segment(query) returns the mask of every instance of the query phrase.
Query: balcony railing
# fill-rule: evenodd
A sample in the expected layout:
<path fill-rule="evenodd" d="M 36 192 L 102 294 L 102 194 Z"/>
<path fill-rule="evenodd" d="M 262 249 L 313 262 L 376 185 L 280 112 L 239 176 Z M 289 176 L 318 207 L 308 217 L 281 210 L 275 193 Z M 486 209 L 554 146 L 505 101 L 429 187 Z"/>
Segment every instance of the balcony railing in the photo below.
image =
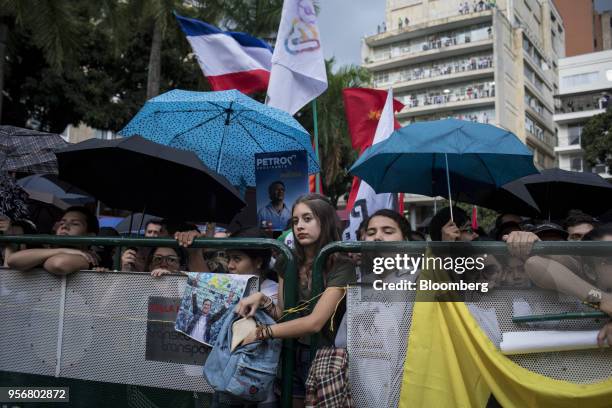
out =
<path fill-rule="evenodd" d="M 447 36 L 443 35 L 437 35 L 429 36 L 427 40 L 411 43 L 401 46 L 395 46 L 387 50 L 378 52 L 374 52 L 372 56 L 366 58 L 365 63 L 369 63 L 383 61 L 396 57 L 412 55 L 432 50 L 437 50 L 464 44 L 480 42 L 488 40 L 492 38 L 492 27 L 488 26 L 471 30 L 467 32 L 452 34 Z"/>
<path fill-rule="evenodd" d="M 587 95 L 581 95 L 572 97 L 562 98 L 560 106 L 558 108 L 558 113 L 567 113 L 594 110 L 607 109 L 609 103 L 610 97 L 606 95 L 596 94 L 591 94 Z"/>
<path fill-rule="evenodd" d="M 429 79 L 466 72 L 477 71 L 492 68 L 493 64 L 492 56 L 467 58 L 459 61 L 454 61 L 446 63 L 428 64 L 411 69 L 394 72 L 386 74 L 379 74 L 375 75 L 375 86 L 380 87 L 389 84 Z"/>

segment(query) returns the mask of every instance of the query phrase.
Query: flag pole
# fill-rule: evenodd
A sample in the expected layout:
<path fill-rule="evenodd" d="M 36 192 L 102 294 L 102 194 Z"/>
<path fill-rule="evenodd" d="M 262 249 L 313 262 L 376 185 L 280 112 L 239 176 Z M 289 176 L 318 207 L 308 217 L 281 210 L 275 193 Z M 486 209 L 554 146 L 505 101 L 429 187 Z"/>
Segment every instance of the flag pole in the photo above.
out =
<path fill-rule="evenodd" d="M 315 156 L 319 165 L 320 170 L 318 174 L 315 175 L 315 189 L 316 193 L 321 193 L 321 181 L 320 177 L 322 168 L 321 165 L 319 154 L 318 131 L 318 119 L 317 110 L 316 97 L 312 102 L 313 117 L 314 131 L 314 138 Z"/>

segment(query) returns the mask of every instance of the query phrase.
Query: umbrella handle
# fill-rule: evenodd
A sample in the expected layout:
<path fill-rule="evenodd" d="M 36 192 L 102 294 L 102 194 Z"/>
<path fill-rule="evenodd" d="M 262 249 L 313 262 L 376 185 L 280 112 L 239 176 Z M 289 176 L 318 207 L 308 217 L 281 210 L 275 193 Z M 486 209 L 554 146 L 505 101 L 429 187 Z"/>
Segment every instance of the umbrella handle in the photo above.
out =
<path fill-rule="evenodd" d="M 449 169 L 447 153 L 444 154 L 445 158 L 446 170 L 448 193 L 450 209 L 450 217 L 452 222 L 454 222 L 453 209 L 452 199 L 450 183 Z"/>

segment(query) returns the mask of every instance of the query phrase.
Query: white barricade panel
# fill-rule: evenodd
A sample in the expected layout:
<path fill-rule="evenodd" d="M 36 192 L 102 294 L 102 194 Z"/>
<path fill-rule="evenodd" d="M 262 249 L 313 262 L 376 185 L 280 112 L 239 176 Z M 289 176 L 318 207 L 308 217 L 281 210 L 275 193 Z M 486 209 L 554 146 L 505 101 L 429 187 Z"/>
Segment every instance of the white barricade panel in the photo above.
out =
<path fill-rule="evenodd" d="M 212 389 L 203 378 L 202 366 L 211 348 L 189 338 L 174 330 L 174 323 L 187 283 L 186 276 L 165 276 L 156 279 L 145 273 L 137 273 L 80 271 L 65 278 L 57 278 L 40 269 L 26 273 L 3 269 L 0 275 L 0 321 L 3 325 L 0 340 L 0 370 L 96 381 L 211 393 Z M 245 293 L 252 293 L 258 286 L 257 278 L 251 278 Z"/>
<path fill-rule="evenodd" d="M 2 268 L 0 274 L 0 370 L 50 376 L 55 375 L 57 360 L 57 343 L 59 323 L 59 316 L 62 285 L 62 278 L 55 277 L 42 270 L 33 270 L 26 273 Z"/>
<path fill-rule="evenodd" d="M 357 407 L 394 407 L 398 406 L 403 372 L 403 364 L 406 356 L 408 336 L 412 315 L 412 307 L 416 292 L 406 292 L 405 301 L 401 302 L 397 301 L 397 293 L 392 301 L 384 298 L 389 294 L 385 292 L 379 292 L 376 299 L 369 301 L 362 300 L 361 287 L 350 287 L 347 296 L 347 330 L 348 340 L 347 347 L 349 355 L 349 374 L 352 393 Z"/>
<path fill-rule="evenodd" d="M 147 359 L 147 341 L 157 337 L 162 345 L 169 350 L 187 343 L 195 354 L 207 355 L 209 348 L 186 339 L 179 338 L 180 334 L 175 332 L 173 319 L 177 315 L 172 305 L 179 305 L 186 285 L 186 278 L 182 276 L 166 276 L 156 279 L 147 274 L 129 273 L 102 273 L 81 272 L 69 277 L 68 282 L 62 348 L 61 376 L 90 380 L 206 392 L 212 392 L 212 388 L 207 384 L 202 375 L 202 364 L 198 366 L 159 361 L 159 356 Z M 150 305 L 170 311 L 165 315 L 170 317 L 164 321 L 148 321 Z M 147 330 L 154 332 L 147 339 Z"/>

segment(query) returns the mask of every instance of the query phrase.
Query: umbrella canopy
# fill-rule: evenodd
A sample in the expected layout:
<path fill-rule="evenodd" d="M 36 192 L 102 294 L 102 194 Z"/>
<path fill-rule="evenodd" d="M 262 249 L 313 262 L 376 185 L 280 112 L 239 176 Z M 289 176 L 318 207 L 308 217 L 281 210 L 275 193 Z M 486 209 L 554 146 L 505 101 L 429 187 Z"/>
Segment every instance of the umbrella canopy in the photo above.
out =
<path fill-rule="evenodd" d="M 68 144 L 60 135 L 11 126 L 0 126 L 0 170 L 30 173 L 46 173 L 57 174 L 57 162 L 54 151 L 66 147 Z"/>
<path fill-rule="evenodd" d="M 319 168 L 311 143 L 310 136 L 302 126 L 288 113 L 259 103 L 235 90 L 215 92 L 196 92 L 180 90 L 173 90 L 149 100 L 141 110 L 119 134 L 127 136 L 138 134 L 146 138 L 162 144 L 195 152 L 206 165 L 224 176 L 234 185 L 255 185 L 255 168 L 254 153 L 307 150 L 309 175 L 318 172 Z"/>
<path fill-rule="evenodd" d="M 455 173 L 450 176 L 452 188 L 452 198 L 458 201 L 483 207 L 502 213 L 510 213 L 530 217 L 537 217 L 540 212 L 537 204 L 524 185 L 516 181 L 511 182 L 499 187 L 494 184 L 485 182 L 477 181 Z M 439 195 L 448 199 L 449 198 L 448 189 L 446 185 L 446 169 L 434 169 L 434 179 L 441 180 L 439 187 Z"/>
<path fill-rule="evenodd" d="M 95 198 L 88 195 L 83 191 L 63 181 L 58 179 L 56 175 L 48 174 L 36 174 L 18 180 L 17 182 L 29 195 L 30 199 L 53 205 L 62 209 L 66 209 L 71 206 L 79 205 L 94 202 Z"/>
<path fill-rule="evenodd" d="M 612 208 L 612 185 L 600 176 L 594 173 L 567 171 L 556 168 L 543 170 L 540 174 L 536 174 L 524 177 L 516 182 L 525 186 L 537 204 L 540 209 L 541 216 L 550 219 L 561 219 L 566 217 L 568 212 L 573 209 L 579 209 L 593 216 L 601 215 Z"/>
<path fill-rule="evenodd" d="M 144 234 L 143 228 L 144 228 L 147 222 L 153 219 L 156 219 L 157 217 L 147 214 L 135 213 L 122 219 L 114 228 L 121 234 Z"/>
<path fill-rule="evenodd" d="M 527 175 L 537 173 L 530 150 L 511 132 L 489 125 L 452 119 L 415 123 L 395 131 L 389 138 L 367 149 L 351 168 L 350 172 L 366 181 L 377 192 L 402 192 L 436 196 L 451 196 L 465 202 L 478 204 L 486 199 L 491 199 L 491 194 L 505 184 Z"/>
<path fill-rule="evenodd" d="M 28 219 L 30 215 L 27 204 L 28 194 L 19 186 L 18 186 L 13 178 L 5 172 L 0 172 L 0 217 L 7 217 L 12 220 L 24 219 Z"/>
<path fill-rule="evenodd" d="M 245 204 L 237 192 L 225 178 L 207 168 L 194 153 L 158 144 L 138 136 L 111 140 L 92 139 L 76 144 L 57 152 L 60 179 L 68 182 L 89 193 L 110 207 L 135 211 L 143 211 L 160 217 L 177 218 L 193 221 L 211 221 L 228 222 Z"/>

